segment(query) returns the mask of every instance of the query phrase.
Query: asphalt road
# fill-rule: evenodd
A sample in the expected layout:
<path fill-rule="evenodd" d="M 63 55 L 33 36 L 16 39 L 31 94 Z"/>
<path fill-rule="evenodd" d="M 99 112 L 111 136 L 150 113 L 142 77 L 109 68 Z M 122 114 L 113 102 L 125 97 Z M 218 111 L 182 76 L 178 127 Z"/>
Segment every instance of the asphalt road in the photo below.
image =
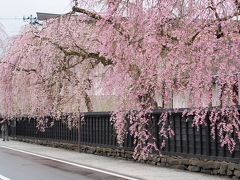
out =
<path fill-rule="evenodd" d="M 123 178 L 116 177 L 102 173 L 89 170 L 82 168 L 47 159 L 14 151 L 0 147 L 0 179 L 5 180 L 9 180 L 7 179 L 14 180 L 123 180 Z"/>

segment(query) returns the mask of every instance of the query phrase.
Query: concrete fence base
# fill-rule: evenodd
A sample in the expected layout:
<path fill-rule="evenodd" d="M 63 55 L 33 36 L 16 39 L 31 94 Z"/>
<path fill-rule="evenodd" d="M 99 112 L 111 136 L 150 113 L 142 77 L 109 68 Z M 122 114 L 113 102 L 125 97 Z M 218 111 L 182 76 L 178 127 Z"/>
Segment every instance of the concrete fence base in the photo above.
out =
<path fill-rule="evenodd" d="M 193 172 L 199 172 L 214 175 L 225 176 L 230 177 L 234 179 L 240 179 L 240 164 L 226 162 L 224 161 L 202 160 L 195 158 L 187 158 L 179 156 L 155 155 L 151 155 L 148 159 L 139 161 L 142 163 L 145 163 L 157 166 L 167 167 L 179 169 L 186 170 Z M 112 157 L 120 159 L 131 160 L 135 160 L 132 158 L 133 152 L 121 149 L 117 149 L 102 147 L 89 146 L 85 145 L 81 145 L 80 150 L 77 144 L 72 144 L 48 140 L 17 137 L 16 140 L 18 141 L 37 144 L 70 150 L 83 152 L 86 153 L 104 156 Z"/>

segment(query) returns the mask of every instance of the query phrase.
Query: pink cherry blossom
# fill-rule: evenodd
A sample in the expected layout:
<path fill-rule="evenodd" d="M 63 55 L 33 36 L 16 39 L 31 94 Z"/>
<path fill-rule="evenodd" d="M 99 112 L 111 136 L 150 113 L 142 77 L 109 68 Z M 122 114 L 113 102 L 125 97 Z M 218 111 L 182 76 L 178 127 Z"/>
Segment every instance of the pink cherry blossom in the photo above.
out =
<path fill-rule="evenodd" d="M 180 95 L 187 98 L 187 104 L 188 110 L 184 111 L 185 116 L 194 115 L 192 126 L 207 125 L 209 116 L 212 137 L 215 138 L 215 131 L 217 130 L 221 145 L 227 145 L 230 151 L 234 150 L 236 143 L 232 137 L 234 132 L 239 136 L 240 126 L 238 107 L 238 91 L 240 63 L 239 59 L 240 39 L 239 21 L 240 9 L 240 2 L 233 0 L 192 0 L 188 1 L 166 0 L 134 0 L 130 1 L 118 0 L 94 0 L 90 1 L 80 0 L 75 5 L 72 12 L 55 19 L 49 20 L 40 28 L 28 27 L 9 44 L 8 50 L 1 62 L 0 69 L 0 110 L 4 117 L 19 116 L 39 116 L 39 126 L 46 126 L 42 120 L 43 116 L 51 116 L 58 120 L 65 114 L 73 114 L 73 118 L 68 120 L 74 125 L 86 106 L 88 111 L 94 110 L 90 94 L 109 94 L 117 97 L 117 108 L 112 114 L 112 121 L 116 130 L 118 142 L 122 144 L 128 132 L 134 137 L 135 148 L 134 157 L 138 159 L 144 159 L 152 152 L 158 150 L 154 137 L 147 128 L 152 118 L 151 114 L 155 108 L 171 109 L 174 95 Z M 175 135 L 168 118 L 171 114 L 167 111 L 161 114 L 159 121 L 159 134 L 163 140 L 161 147 L 165 146 L 165 140 Z M 214 98 L 219 101 L 218 105 L 213 103 Z"/>

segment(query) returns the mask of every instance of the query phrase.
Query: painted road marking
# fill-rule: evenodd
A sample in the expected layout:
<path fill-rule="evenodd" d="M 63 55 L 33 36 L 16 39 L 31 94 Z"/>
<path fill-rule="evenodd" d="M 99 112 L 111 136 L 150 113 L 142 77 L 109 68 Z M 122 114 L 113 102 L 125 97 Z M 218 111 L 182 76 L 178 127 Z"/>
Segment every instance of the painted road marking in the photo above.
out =
<path fill-rule="evenodd" d="M 63 163 L 74 166 L 81 168 L 82 168 L 98 172 L 113 176 L 126 179 L 127 180 L 139 180 L 139 179 L 123 175 L 117 173 L 111 172 L 104 170 L 96 168 L 85 166 L 87 165 L 82 165 L 75 163 L 66 161 L 59 159 L 38 154 L 26 151 L 12 148 L 5 146 L 0 146 L 0 147 L 12 150 L 14 151 L 23 153 L 39 157 L 55 161 L 62 163 Z M 11 180 L 9 179 L 2 179 L 5 180 Z"/>
<path fill-rule="evenodd" d="M 0 179 L 3 180 L 12 180 L 8 178 L 0 174 Z"/>

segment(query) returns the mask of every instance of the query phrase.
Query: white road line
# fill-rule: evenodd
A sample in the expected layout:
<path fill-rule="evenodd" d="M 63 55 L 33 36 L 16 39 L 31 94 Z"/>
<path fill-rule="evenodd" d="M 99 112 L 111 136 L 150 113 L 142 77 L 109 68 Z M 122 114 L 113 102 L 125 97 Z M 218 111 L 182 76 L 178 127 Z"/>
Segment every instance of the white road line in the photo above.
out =
<path fill-rule="evenodd" d="M 0 179 L 3 180 L 12 180 L 8 178 L 0 174 Z"/>
<path fill-rule="evenodd" d="M 12 148 L 5 146 L 0 146 L 0 147 L 8 149 L 19 152 L 35 156 L 51 160 L 63 163 L 74 166 L 90 170 L 102 173 L 113 176 L 123 178 L 129 180 L 139 180 L 139 179 L 131 177 L 130 177 L 123 175 L 112 172 L 111 172 L 104 170 L 91 167 L 85 166 L 87 165 L 82 165 L 75 163 L 66 161 L 59 159 L 38 154 L 26 151 Z M 2 179 L 5 180 L 11 180 L 7 178 L 8 179 Z M 1 175 L 0 177 L 1 179 Z"/>

